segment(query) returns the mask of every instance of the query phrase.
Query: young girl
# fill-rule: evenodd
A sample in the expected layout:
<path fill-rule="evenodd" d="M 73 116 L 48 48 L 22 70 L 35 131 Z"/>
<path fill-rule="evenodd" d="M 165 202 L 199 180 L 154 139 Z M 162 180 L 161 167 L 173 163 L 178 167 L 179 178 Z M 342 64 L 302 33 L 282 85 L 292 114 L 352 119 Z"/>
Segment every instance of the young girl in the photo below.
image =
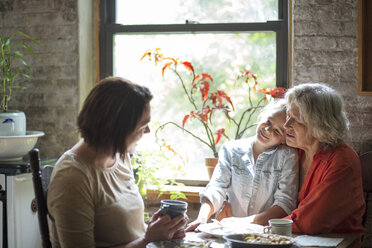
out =
<path fill-rule="evenodd" d="M 256 131 L 256 135 L 250 138 L 231 141 L 226 142 L 221 148 L 219 154 L 219 161 L 216 167 L 211 180 L 205 189 L 200 195 L 202 205 L 197 219 L 188 225 L 186 231 L 193 231 L 200 223 L 206 223 L 212 214 L 224 207 L 222 215 L 225 217 L 243 217 L 250 216 L 249 221 L 256 224 L 266 225 L 269 219 L 287 216 L 296 206 L 298 182 L 298 167 L 297 154 L 294 149 L 286 146 L 285 141 L 286 134 L 283 126 L 286 120 L 286 104 L 285 100 L 279 100 L 268 104 L 258 117 L 259 121 Z M 224 204 L 226 197 L 229 201 Z"/>

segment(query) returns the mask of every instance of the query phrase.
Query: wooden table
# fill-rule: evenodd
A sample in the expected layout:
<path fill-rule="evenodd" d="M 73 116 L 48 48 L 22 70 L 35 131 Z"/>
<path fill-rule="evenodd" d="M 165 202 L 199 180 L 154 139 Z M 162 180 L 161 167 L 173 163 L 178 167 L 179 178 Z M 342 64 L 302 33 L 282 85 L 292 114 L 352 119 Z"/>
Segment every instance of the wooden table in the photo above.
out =
<path fill-rule="evenodd" d="M 315 236 L 320 237 L 339 238 L 343 238 L 343 241 L 335 248 L 353 248 L 353 246 L 357 243 L 359 239 L 359 235 L 345 234 L 323 234 L 319 235 L 315 235 Z M 220 248 L 224 247 L 225 240 L 219 238 L 213 237 L 210 235 L 204 233 L 200 233 L 190 232 L 186 234 L 186 239 L 190 240 L 194 240 L 199 238 L 203 240 L 210 240 L 213 242 L 211 245 L 212 248 Z M 299 247 L 294 245 L 291 247 L 296 248 L 305 248 L 303 247 Z M 302 234 L 295 234 L 292 236 L 295 237 Z M 306 248 L 311 248 L 308 246 L 306 246 Z M 320 247 L 315 247 L 318 248 Z"/>
<path fill-rule="evenodd" d="M 335 248 L 353 248 L 360 238 L 360 236 L 359 235 L 351 234 L 320 234 L 316 235 L 313 235 L 319 237 L 338 238 L 343 238 L 343 241 Z M 299 235 L 304 235 L 302 234 L 295 233 L 294 235 L 293 233 L 293 237 L 295 237 Z M 293 246 L 296 247 L 298 246 Z M 307 248 L 309 247 L 308 245 Z M 319 248 L 318 246 L 317 248 Z"/>

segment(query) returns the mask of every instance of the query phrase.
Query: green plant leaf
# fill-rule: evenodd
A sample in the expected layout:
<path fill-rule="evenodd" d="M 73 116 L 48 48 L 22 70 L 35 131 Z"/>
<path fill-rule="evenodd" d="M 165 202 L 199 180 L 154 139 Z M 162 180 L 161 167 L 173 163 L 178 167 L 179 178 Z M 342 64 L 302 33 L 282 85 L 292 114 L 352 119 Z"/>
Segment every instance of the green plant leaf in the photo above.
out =
<path fill-rule="evenodd" d="M 26 50 L 32 54 L 34 54 L 34 50 L 30 48 L 27 44 L 22 43 L 22 45 Z"/>
<path fill-rule="evenodd" d="M 17 57 L 19 61 L 20 60 L 23 65 L 28 69 L 30 69 L 30 67 L 28 63 L 22 58 L 24 57 Z"/>
<path fill-rule="evenodd" d="M 30 75 L 26 74 L 22 74 L 22 76 L 28 79 L 35 79 Z"/>
<path fill-rule="evenodd" d="M 38 44 L 38 42 L 34 39 L 28 35 L 20 31 L 16 32 L 18 33 L 26 38 L 35 44 Z"/>
<path fill-rule="evenodd" d="M 4 48 L 9 46 L 11 40 L 10 37 L 4 37 L 3 39 L 3 43 L 4 45 L 3 46 Z"/>
<path fill-rule="evenodd" d="M 14 52 L 17 56 L 22 57 L 25 55 L 23 53 L 19 51 L 16 51 Z"/>
<path fill-rule="evenodd" d="M 14 85 L 10 86 L 10 88 L 17 89 L 23 89 L 21 90 L 26 89 L 28 88 L 25 86 Z"/>

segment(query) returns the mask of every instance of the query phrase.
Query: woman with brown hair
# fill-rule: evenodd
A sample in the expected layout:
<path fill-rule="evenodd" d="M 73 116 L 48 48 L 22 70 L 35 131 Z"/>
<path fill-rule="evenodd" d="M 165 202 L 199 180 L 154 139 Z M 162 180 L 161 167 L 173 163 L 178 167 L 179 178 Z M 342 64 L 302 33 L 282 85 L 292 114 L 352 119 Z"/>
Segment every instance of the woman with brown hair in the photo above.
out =
<path fill-rule="evenodd" d="M 159 211 L 155 212 L 146 229 L 144 221 L 144 204 L 134 180 L 133 172 L 129 155 L 135 151 L 136 143 L 142 138 L 143 134 L 151 132 L 148 125 L 151 119 L 150 104 L 153 95 L 147 88 L 133 83 L 125 79 L 112 77 L 103 80 L 94 87 L 85 101 L 83 107 L 78 116 L 77 125 L 83 139 L 62 155 L 55 167 L 48 192 L 48 203 L 50 234 L 53 247 L 145 247 L 147 243 L 160 240 L 166 240 L 184 237 L 184 227 L 187 222 L 187 217 L 182 215 L 172 219 L 168 216 L 161 216 Z"/>

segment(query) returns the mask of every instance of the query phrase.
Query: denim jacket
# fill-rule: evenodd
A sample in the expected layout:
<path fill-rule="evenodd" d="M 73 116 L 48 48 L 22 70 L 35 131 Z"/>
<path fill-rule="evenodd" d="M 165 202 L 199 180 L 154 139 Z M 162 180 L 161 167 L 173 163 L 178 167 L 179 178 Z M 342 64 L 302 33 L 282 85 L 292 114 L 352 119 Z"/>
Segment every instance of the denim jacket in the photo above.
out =
<path fill-rule="evenodd" d="M 201 202 L 205 197 L 211 201 L 215 211 L 220 209 L 227 196 L 232 208 L 232 215 L 238 217 L 244 217 L 259 213 L 275 205 L 279 206 L 289 215 L 296 206 L 299 180 L 298 175 L 298 156 L 296 150 L 284 145 L 280 145 L 260 154 L 255 165 L 253 154 L 253 144 L 255 137 L 231 141 L 227 141 L 221 148 L 219 152 L 219 160 L 210 182 L 200 194 Z"/>

